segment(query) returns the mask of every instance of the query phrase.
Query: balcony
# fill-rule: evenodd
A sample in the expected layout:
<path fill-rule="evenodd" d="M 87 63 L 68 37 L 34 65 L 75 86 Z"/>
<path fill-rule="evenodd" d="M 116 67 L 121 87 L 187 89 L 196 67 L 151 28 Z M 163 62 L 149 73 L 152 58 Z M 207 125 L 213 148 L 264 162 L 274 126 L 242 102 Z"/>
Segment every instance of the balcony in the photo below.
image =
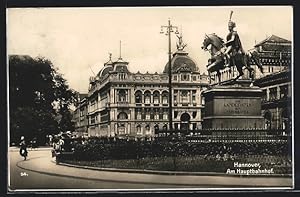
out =
<path fill-rule="evenodd" d="M 136 106 L 140 106 L 141 108 L 142 104 L 141 102 L 137 103 L 136 102 Z"/>
<path fill-rule="evenodd" d="M 127 101 L 118 101 L 117 103 L 117 107 L 129 107 L 129 102 Z"/>

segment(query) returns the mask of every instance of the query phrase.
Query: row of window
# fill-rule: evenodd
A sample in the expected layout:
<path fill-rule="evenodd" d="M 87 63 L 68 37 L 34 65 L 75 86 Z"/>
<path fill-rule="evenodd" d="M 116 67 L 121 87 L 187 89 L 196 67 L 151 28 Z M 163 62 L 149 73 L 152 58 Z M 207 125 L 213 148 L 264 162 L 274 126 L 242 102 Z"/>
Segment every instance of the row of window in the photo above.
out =
<path fill-rule="evenodd" d="M 152 98 L 154 104 L 158 104 L 162 102 L 164 104 L 168 104 L 168 96 L 169 96 L 167 91 L 162 92 L 162 94 L 159 93 L 159 91 L 154 91 L 152 95 L 150 91 L 146 91 L 144 94 L 140 91 L 136 91 L 135 96 L 135 103 L 141 103 L 150 104 L 151 102 L 151 96 L 153 96 L 153 100 Z M 190 94 L 192 94 L 192 101 L 195 102 L 196 100 L 196 90 L 188 91 L 189 90 L 185 90 L 177 91 L 179 90 L 174 90 L 174 101 L 177 102 L 183 103 L 187 103 L 191 102 L 190 99 Z M 121 89 L 117 91 L 117 102 L 129 102 L 128 90 L 124 89 Z M 95 99 L 90 102 L 90 111 L 96 110 L 96 99 Z M 178 101 L 178 95 L 180 95 L 180 101 Z M 106 98 L 105 101 L 107 100 Z"/>
<path fill-rule="evenodd" d="M 142 114 L 141 112 L 137 112 L 136 115 L 135 119 L 136 118 L 138 120 L 144 120 L 142 119 L 149 120 L 153 119 L 156 120 L 160 120 L 160 119 L 164 120 L 168 120 L 168 114 L 167 112 L 161 113 L 157 113 L 151 114 L 153 113 L 147 113 L 147 112 Z"/>
<path fill-rule="evenodd" d="M 263 90 L 262 101 L 264 102 L 269 101 L 273 101 L 286 98 L 288 97 L 288 91 L 289 93 L 288 85 L 282 85 L 284 86 L 279 86 L 271 88 L 270 87 L 268 92 L 267 89 L 265 89 Z"/>
<path fill-rule="evenodd" d="M 179 77 L 179 75 L 175 75 L 173 76 L 173 80 L 176 81 L 180 78 L 181 81 L 190 81 L 191 78 L 193 82 L 194 81 L 197 81 L 197 78 L 200 79 L 200 75 L 192 75 L 187 73 L 183 73 L 185 74 L 181 74 Z M 135 79 L 139 80 L 143 79 L 148 80 L 158 80 L 161 79 L 157 76 L 154 76 L 153 78 L 146 76 L 142 77 L 140 76 L 136 76 Z M 164 78 L 160 78 L 163 79 L 167 79 L 166 77 L 162 77 Z"/>
<path fill-rule="evenodd" d="M 139 109 L 136 109 L 135 118 L 137 120 L 168 120 L 168 109 L 163 109 L 161 112 L 159 109 L 149 110 L 151 109 L 146 109 L 144 113 L 140 112 L 143 110 Z M 128 118 L 128 117 L 127 113 L 123 112 L 120 112 L 117 117 L 118 120 L 127 120 Z M 92 115 L 90 118 L 90 122 L 91 124 L 95 124 L 97 120 L 97 115 Z M 101 115 L 101 121 L 107 121 L 109 118 L 108 114 L 103 114 L 105 115 Z M 196 118 L 197 114 L 197 112 L 192 112 L 192 117 L 195 118 Z M 175 111 L 174 114 L 174 118 L 177 118 L 178 116 L 178 111 Z"/>
<path fill-rule="evenodd" d="M 158 113 L 153 113 L 155 114 L 148 112 L 142 114 L 141 112 L 137 112 L 135 118 L 138 120 L 153 120 L 151 119 L 158 120 L 168 120 L 168 112 Z M 120 112 L 117 117 L 118 120 L 126 120 L 128 119 L 128 115 L 124 112 Z M 93 115 L 91 116 L 90 117 L 90 124 L 95 124 L 97 121 L 98 120 L 97 115 Z M 109 120 L 109 116 L 107 115 L 105 116 L 101 116 L 101 121 L 105 121 Z"/>

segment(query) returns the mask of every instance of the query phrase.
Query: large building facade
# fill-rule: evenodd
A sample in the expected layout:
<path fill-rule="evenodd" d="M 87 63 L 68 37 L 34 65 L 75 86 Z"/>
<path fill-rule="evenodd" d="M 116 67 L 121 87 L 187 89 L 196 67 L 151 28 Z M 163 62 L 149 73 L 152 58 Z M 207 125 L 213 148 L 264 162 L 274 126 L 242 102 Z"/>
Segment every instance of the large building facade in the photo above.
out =
<path fill-rule="evenodd" d="M 151 137 L 155 135 L 155 131 L 169 128 L 169 108 L 168 63 L 165 67 L 162 73 L 133 73 L 128 68 L 128 62 L 124 61 L 121 57 L 116 61 L 112 61 L 110 56 L 109 61 L 105 63 L 103 68 L 99 72 L 96 77 L 91 77 L 87 103 L 88 132 L 89 136 L 107 136 L 130 137 Z M 173 129 L 187 130 L 200 129 L 202 118 L 201 114 L 204 107 L 202 102 L 201 93 L 208 85 L 208 76 L 200 73 L 196 64 L 181 47 L 179 46 L 177 51 L 173 55 L 171 62 L 172 82 L 172 101 Z"/>

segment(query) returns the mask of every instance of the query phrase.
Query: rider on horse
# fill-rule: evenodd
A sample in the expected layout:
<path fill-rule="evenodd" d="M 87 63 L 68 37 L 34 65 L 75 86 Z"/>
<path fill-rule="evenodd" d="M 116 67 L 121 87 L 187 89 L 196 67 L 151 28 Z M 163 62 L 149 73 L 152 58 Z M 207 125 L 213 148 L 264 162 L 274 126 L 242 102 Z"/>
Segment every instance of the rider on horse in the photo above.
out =
<path fill-rule="evenodd" d="M 236 55 L 238 53 L 245 54 L 245 51 L 243 50 L 241 42 L 238 34 L 234 29 L 236 26 L 235 22 L 234 22 L 230 20 L 228 24 L 229 33 L 228 34 L 226 38 L 227 42 L 224 43 L 227 48 L 226 47 L 225 56 L 226 60 L 225 67 L 229 67 L 232 61 L 232 57 Z"/>

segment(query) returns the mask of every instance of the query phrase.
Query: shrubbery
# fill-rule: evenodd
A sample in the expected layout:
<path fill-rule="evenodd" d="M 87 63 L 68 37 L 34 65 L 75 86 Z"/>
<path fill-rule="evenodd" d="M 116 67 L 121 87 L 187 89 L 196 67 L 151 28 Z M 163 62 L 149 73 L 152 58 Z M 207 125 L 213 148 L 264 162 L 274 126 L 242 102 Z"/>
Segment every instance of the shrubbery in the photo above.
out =
<path fill-rule="evenodd" d="M 218 172 L 225 173 L 227 169 L 233 167 L 233 162 L 237 161 L 243 163 L 247 162 L 254 163 L 260 163 L 262 167 L 267 169 L 274 168 L 275 174 L 291 174 L 291 164 L 287 142 L 273 142 L 255 143 L 235 142 L 227 143 L 213 142 L 205 143 L 181 141 L 163 141 L 159 140 L 149 141 L 130 141 L 117 139 L 99 138 L 94 137 L 86 140 L 76 140 L 71 143 L 74 148 L 73 154 L 60 154 L 57 160 L 78 165 L 92 166 L 104 168 L 114 168 L 160 170 L 175 171 L 206 172 Z"/>
<path fill-rule="evenodd" d="M 137 141 L 115 140 L 104 138 L 91 138 L 83 142 L 79 141 L 75 141 L 73 145 L 74 147 L 74 159 L 87 161 L 100 160 L 111 160 L 128 159 L 151 158 L 157 157 L 188 156 L 204 155 L 209 156 L 214 156 L 219 155 L 223 157 L 225 154 L 232 156 L 245 155 L 243 156 L 252 155 L 263 155 L 286 156 L 288 155 L 288 147 L 287 143 L 281 142 L 273 142 L 257 143 L 253 142 L 249 143 L 241 142 L 224 143 L 216 142 L 204 143 L 180 141 L 160 141 L 156 140 L 152 141 Z"/>

